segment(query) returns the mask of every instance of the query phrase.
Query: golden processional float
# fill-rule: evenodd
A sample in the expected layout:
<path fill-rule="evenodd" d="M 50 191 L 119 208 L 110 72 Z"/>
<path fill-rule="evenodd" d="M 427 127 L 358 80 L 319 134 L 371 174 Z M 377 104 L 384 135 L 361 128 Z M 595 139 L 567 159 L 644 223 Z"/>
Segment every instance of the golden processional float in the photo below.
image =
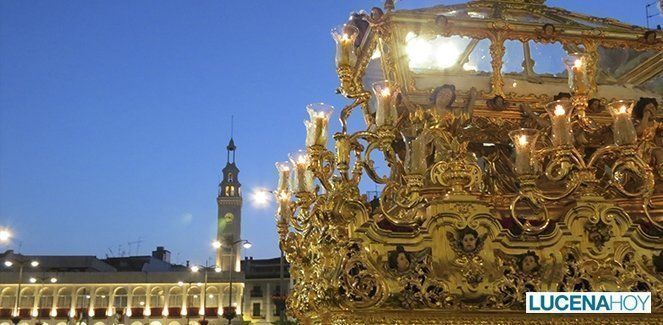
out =
<path fill-rule="evenodd" d="M 290 155 L 290 162 L 276 163 L 279 172 L 277 225 L 281 246 L 290 264 L 295 285 L 287 301 L 288 312 L 304 324 L 398 324 L 595 322 L 650 323 L 663 321 L 663 126 L 657 120 L 663 92 L 663 32 L 628 25 L 609 18 L 596 18 L 546 6 L 543 0 L 480 0 L 462 4 L 413 10 L 396 10 L 392 0 L 368 13 L 354 13 L 348 22 L 332 32 L 336 45 L 336 65 L 341 84 L 337 91 L 352 102 L 340 111 L 341 131 L 333 134 L 334 150 L 328 150 L 328 123 L 333 108 L 320 103 L 307 106 L 306 149 Z M 652 315 L 536 315 L 524 313 L 526 291 L 647 291 L 652 293 Z M 375 200 L 360 194 L 360 184 L 369 181 L 382 187 Z M 348 118 L 353 110 L 364 117 L 363 131 L 349 132 Z"/>

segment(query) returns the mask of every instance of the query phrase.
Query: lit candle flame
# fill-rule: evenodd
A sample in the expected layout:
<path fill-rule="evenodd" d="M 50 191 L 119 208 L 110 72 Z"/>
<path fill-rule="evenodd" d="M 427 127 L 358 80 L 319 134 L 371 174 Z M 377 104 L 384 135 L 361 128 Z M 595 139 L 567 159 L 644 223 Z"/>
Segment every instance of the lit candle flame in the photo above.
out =
<path fill-rule="evenodd" d="M 520 146 L 524 146 L 528 144 L 528 139 L 527 135 L 520 135 L 518 138 L 518 142 Z"/>
<path fill-rule="evenodd" d="M 289 193 L 285 191 L 279 191 L 277 195 L 279 200 L 282 201 L 289 201 L 290 199 L 290 193 Z"/>
<path fill-rule="evenodd" d="M 308 164 L 308 159 L 305 155 L 301 155 L 297 157 L 297 161 L 296 161 L 298 165 L 304 165 Z"/>
<path fill-rule="evenodd" d="M 350 38 L 348 34 L 347 33 L 343 33 L 342 38 L 343 41 L 348 41 Z"/>
<path fill-rule="evenodd" d="M 623 106 L 620 106 L 618 110 L 619 114 L 626 114 L 627 112 L 627 107 L 625 105 L 621 105 Z"/>
<path fill-rule="evenodd" d="M 563 106 L 561 105 L 556 105 L 554 111 L 555 116 L 563 116 L 566 112 Z"/>
<path fill-rule="evenodd" d="M 577 68 L 581 68 L 583 64 L 582 60 L 580 59 L 576 59 L 574 62 L 574 67 Z"/>
<path fill-rule="evenodd" d="M 380 90 L 380 96 L 383 97 L 387 97 L 391 95 L 391 91 L 390 88 L 386 87 Z"/>

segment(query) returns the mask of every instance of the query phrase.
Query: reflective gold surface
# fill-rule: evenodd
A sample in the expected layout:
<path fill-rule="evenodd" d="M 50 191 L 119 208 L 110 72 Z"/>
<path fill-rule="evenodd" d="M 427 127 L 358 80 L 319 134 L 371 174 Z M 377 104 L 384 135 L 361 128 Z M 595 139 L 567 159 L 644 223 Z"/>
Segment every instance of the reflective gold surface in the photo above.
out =
<path fill-rule="evenodd" d="M 545 6 L 541 0 L 475 1 L 465 4 L 404 11 L 394 10 L 392 1 L 365 19 L 371 26 L 361 34 L 356 66 L 338 65 L 339 93 L 353 101 L 339 112 L 343 129 L 334 135 L 334 152 L 320 145 L 308 146 L 309 166 L 317 184 L 314 191 L 293 191 L 279 187 L 277 222 L 280 243 L 290 264 L 295 285 L 287 303 L 289 313 L 304 323 L 345 324 L 607 323 L 650 323 L 663 321 L 663 193 L 658 189 L 663 165 L 660 156 L 655 104 L 637 103 L 653 117 L 632 118 L 638 133 L 636 143 L 615 145 L 612 134 L 619 128 L 603 106 L 617 99 L 635 99 L 645 93 L 623 90 L 628 98 L 598 97 L 596 102 L 589 101 L 609 88 L 597 82 L 599 47 L 663 51 L 663 34 L 645 39 L 646 30 L 610 20 L 584 16 Z M 560 42 L 567 51 L 583 49 L 582 71 L 570 75 L 579 84 L 566 85 L 566 77 L 533 75 L 531 57 L 525 57 L 521 77 L 526 89 L 529 83 L 567 87 L 569 111 L 542 110 L 554 96 L 528 89 L 509 90 L 502 69 L 506 40 Z M 652 314 L 636 316 L 564 315 L 529 315 L 524 312 L 524 296 L 529 291 L 652 291 Z M 409 67 L 403 39 L 413 30 L 420 34 L 460 35 L 489 40 L 491 73 L 468 73 L 451 69 L 415 75 Z M 380 50 L 380 66 L 392 89 L 381 94 L 399 115 L 393 124 L 376 121 L 371 94 L 364 83 L 376 48 Z M 649 66 L 637 65 L 623 76 L 630 88 L 660 77 L 663 64 L 653 55 Z M 540 135 L 523 156 L 517 156 L 508 133 L 523 127 L 532 129 Z M 549 25 L 506 17 L 511 11 L 567 17 L 567 23 Z M 348 132 L 347 120 L 353 109 L 360 107 L 366 123 L 364 131 Z M 360 194 L 360 181 L 376 183 L 382 190 L 374 201 Z M 487 79 L 490 91 L 463 85 L 467 76 Z M 419 87 L 415 79 L 424 76 L 439 83 L 434 87 Z M 469 18 L 442 14 L 477 9 Z M 599 23 L 601 28 L 590 28 L 571 19 Z M 554 118 L 569 113 L 568 123 Z"/>

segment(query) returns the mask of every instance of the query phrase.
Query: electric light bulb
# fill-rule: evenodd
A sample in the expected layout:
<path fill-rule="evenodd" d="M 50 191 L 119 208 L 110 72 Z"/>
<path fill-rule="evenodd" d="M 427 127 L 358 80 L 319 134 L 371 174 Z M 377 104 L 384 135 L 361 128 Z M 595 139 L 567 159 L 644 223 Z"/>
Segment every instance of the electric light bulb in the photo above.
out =
<path fill-rule="evenodd" d="M 2 230 L 0 230 L 0 242 L 5 242 L 9 241 L 11 237 L 11 233 L 8 230 L 4 229 Z"/>
<path fill-rule="evenodd" d="M 252 194 L 252 199 L 254 206 L 259 207 L 264 207 L 268 205 L 271 200 L 271 196 L 268 190 L 258 188 L 260 189 L 255 189 Z"/>
<path fill-rule="evenodd" d="M 561 105 L 556 105 L 554 111 L 555 116 L 561 116 L 565 114 L 566 112 L 563 106 Z"/>
<path fill-rule="evenodd" d="M 528 137 L 525 135 L 520 135 L 518 139 L 519 145 L 523 146 L 527 145 L 528 141 Z"/>

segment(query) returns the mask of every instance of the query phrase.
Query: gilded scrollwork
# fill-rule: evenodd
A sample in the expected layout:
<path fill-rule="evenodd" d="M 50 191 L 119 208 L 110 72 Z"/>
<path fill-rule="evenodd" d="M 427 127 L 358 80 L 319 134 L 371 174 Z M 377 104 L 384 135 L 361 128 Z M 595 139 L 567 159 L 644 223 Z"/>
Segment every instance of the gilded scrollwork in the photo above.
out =
<path fill-rule="evenodd" d="M 621 315 L 613 319 L 626 323 L 663 318 L 663 197 L 656 171 L 663 169 L 652 157 L 657 133 L 650 128 L 627 141 L 618 137 L 632 122 L 626 100 L 621 108 L 600 92 L 601 50 L 624 48 L 637 51 L 663 51 L 663 42 L 659 37 L 643 39 L 646 30 L 611 20 L 585 16 L 546 6 L 543 0 L 478 0 L 463 4 L 411 10 L 395 10 L 393 1 L 383 10 L 373 10 L 362 43 L 354 48 L 357 64 L 337 66 L 340 93 L 351 100 L 340 112 L 341 128 L 334 136 L 334 151 L 321 144 L 308 146 L 304 162 L 293 162 L 294 175 L 314 175 L 315 187 L 293 185 L 278 192 L 277 230 L 295 284 L 287 301 L 288 311 L 304 324 L 407 324 L 568 322 L 566 318 L 554 316 L 543 318 L 523 313 L 527 291 L 652 291 L 652 317 L 636 319 Z M 483 59 L 490 69 L 476 73 L 462 69 L 470 50 L 449 69 L 414 73 L 410 67 L 408 41 L 414 37 L 428 38 L 466 36 L 473 47 L 483 40 L 488 52 Z M 507 41 L 544 44 L 580 53 L 568 65 L 565 77 L 535 74 L 533 60 L 523 62 L 526 77 L 502 73 Z M 367 91 L 368 66 L 377 52 L 388 87 Z M 349 116 L 361 108 L 366 128 L 352 133 Z M 509 19 L 513 9 L 530 13 L 532 21 Z M 602 323 L 607 319 L 582 316 L 579 321 Z M 527 81 L 533 90 L 516 89 L 516 84 Z M 560 18 L 540 22 L 535 16 Z M 360 194 L 368 188 L 376 192 L 372 196 Z M 587 28 L 589 22 L 603 27 Z"/>

